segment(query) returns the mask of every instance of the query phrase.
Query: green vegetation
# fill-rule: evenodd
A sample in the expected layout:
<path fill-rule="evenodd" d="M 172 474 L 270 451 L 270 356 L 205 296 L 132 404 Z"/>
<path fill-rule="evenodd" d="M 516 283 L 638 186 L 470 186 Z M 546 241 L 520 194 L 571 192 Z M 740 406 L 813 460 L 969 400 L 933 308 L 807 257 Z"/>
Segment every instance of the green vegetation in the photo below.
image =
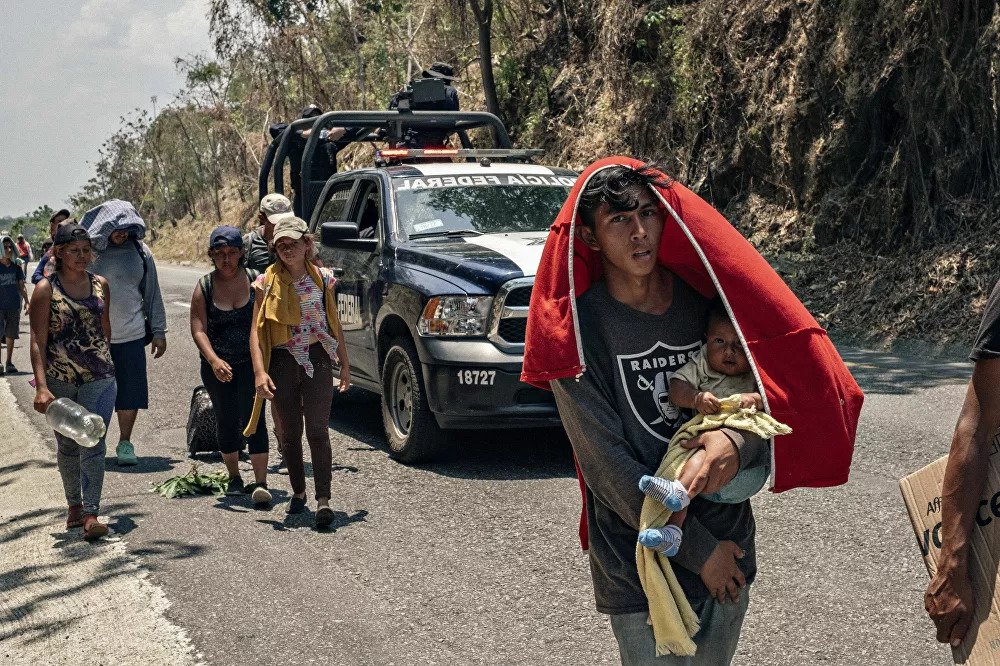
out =
<path fill-rule="evenodd" d="M 978 315 L 975 306 L 999 274 L 1000 256 L 992 229 L 1000 176 L 997 69 L 1000 59 L 995 1 L 855 0 L 839 4 L 762 0 L 733 3 L 720 0 L 497 0 L 492 6 L 491 41 L 499 111 L 517 143 L 546 149 L 545 162 L 579 168 L 601 155 L 624 153 L 657 160 L 674 176 L 718 207 L 777 264 L 794 267 L 786 276 L 824 324 L 872 332 L 880 336 L 915 335 L 943 339 L 968 337 Z M 257 168 L 267 141 L 267 124 L 295 117 L 311 101 L 326 109 L 383 108 L 393 91 L 435 59 L 457 65 L 463 108 L 485 108 L 479 54 L 482 1 L 461 0 L 213 0 L 210 7 L 214 55 L 177 61 L 188 81 L 176 100 L 153 115 L 137 111 L 102 148 L 94 178 L 72 201 L 79 210 L 112 195 L 130 199 L 162 236 L 158 254 L 176 257 L 200 253 L 196 242 L 176 242 L 177 227 L 247 222 L 253 215 Z M 880 291 L 884 280 L 908 287 Z"/>
<path fill-rule="evenodd" d="M 0 231 L 4 231 L 14 236 L 22 233 L 34 248 L 38 248 L 43 240 L 48 237 L 49 220 L 56 211 L 44 204 L 30 213 L 15 217 L 0 217 Z"/>
<path fill-rule="evenodd" d="M 225 470 L 221 470 L 202 474 L 197 464 L 192 464 L 191 468 L 187 474 L 172 477 L 159 484 L 153 484 L 150 492 L 155 492 L 166 498 L 173 498 L 184 495 L 210 494 L 220 496 L 225 494 L 229 478 L 228 474 Z"/>

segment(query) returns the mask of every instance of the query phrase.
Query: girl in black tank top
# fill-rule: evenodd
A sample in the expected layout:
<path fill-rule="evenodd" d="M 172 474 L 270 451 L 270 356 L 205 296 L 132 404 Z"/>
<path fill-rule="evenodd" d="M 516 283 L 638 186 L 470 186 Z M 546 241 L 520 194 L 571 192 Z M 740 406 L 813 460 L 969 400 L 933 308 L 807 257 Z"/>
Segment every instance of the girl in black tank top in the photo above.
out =
<path fill-rule="evenodd" d="M 216 354 L 231 366 L 251 362 L 248 353 L 250 331 L 255 295 L 254 289 L 249 288 L 249 300 L 243 305 L 234 309 L 220 309 L 213 300 L 212 277 L 211 273 L 202 278 L 200 284 L 204 293 L 207 310 L 208 327 L 207 332 L 208 338 Z"/>
<path fill-rule="evenodd" d="M 213 231 L 209 245 L 209 255 L 216 269 L 203 277 L 195 288 L 191 303 L 191 333 L 202 357 L 200 374 L 205 388 L 211 398 L 217 423 L 217 440 L 230 477 L 227 495 L 243 494 L 244 488 L 238 466 L 239 452 L 244 446 L 248 446 L 257 484 L 266 487 L 268 436 L 266 426 L 258 427 L 254 434 L 246 439 L 242 434 L 252 412 L 255 390 L 253 368 L 250 360 L 249 345 L 255 296 L 251 283 L 257 273 L 242 267 L 244 255 L 243 238 L 238 229 L 231 227 L 220 227 Z M 216 301 L 221 295 L 223 308 Z M 227 295 L 231 303 L 225 303 Z"/>

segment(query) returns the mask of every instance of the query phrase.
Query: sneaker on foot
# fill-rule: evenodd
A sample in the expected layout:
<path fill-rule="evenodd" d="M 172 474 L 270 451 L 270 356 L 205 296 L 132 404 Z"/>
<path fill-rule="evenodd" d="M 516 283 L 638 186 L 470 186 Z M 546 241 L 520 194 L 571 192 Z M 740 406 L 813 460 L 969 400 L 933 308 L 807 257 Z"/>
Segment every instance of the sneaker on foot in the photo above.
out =
<path fill-rule="evenodd" d="M 639 488 L 645 495 L 659 502 L 672 512 L 678 512 L 689 505 L 690 499 L 686 490 L 680 482 L 659 477 L 644 475 L 639 482 Z"/>
<path fill-rule="evenodd" d="M 225 495 L 230 496 L 234 496 L 243 495 L 245 492 L 245 486 L 241 477 L 237 476 L 233 477 L 230 477 L 227 484 Z"/>
<path fill-rule="evenodd" d="M 272 500 L 272 495 L 267 488 L 266 483 L 255 483 L 251 495 L 251 500 L 255 505 L 264 506 L 269 505 Z"/>
<path fill-rule="evenodd" d="M 317 509 L 315 519 L 315 524 L 316 528 L 322 528 L 329 527 L 333 521 L 334 517 L 334 511 L 328 506 L 324 506 Z"/>
<path fill-rule="evenodd" d="M 297 514 L 303 512 L 306 507 L 307 501 L 305 497 L 300 498 L 293 495 L 290 500 L 287 512 L 289 514 Z"/>
<path fill-rule="evenodd" d="M 134 446 L 129 440 L 121 440 L 116 448 L 117 465 L 122 466 L 132 466 L 137 465 L 138 461 L 134 451 Z"/>
<path fill-rule="evenodd" d="M 18 371 L 17 369 L 12 362 L 8 362 L 5 366 L 5 372 L 8 373 L 17 373 Z"/>
<path fill-rule="evenodd" d="M 681 544 L 683 532 L 680 528 L 674 525 L 668 525 L 661 528 L 654 528 L 646 529 L 639 533 L 639 543 L 645 547 L 659 552 L 668 557 L 672 557 L 678 553 Z"/>

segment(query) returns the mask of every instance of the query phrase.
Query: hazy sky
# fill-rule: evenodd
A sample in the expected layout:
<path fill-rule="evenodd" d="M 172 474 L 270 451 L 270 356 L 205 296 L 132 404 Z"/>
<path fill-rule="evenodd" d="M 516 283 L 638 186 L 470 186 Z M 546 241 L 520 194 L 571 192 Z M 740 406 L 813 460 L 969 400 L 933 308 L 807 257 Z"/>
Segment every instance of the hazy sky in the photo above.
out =
<path fill-rule="evenodd" d="M 118 128 L 120 118 L 138 107 L 152 110 L 151 97 L 158 96 L 158 109 L 171 100 L 183 82 L 172 63 L 175 57 L 210 50 L 206 0 L 0 0 L 0 145 L 3 164 L 0 182 L 0 215 L 20 215 L 45 203 L 57 209 L 93 175 L 92 164 L 103 141 Z"/>

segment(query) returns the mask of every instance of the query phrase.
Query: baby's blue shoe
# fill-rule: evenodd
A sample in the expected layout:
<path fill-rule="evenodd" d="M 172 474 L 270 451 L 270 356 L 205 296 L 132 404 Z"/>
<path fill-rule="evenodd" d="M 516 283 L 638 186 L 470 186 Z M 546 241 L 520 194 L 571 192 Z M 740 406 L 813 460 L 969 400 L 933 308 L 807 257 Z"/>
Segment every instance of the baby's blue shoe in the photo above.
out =
<path fill-rule="evenodd" d="M 654 528 L 646 529 L 639 533 L 638 542 L 645 547 L 661 553 L 667 557 L 673 557 L 679 550 L 682 540 L 683 531 L 675 525 L 668 525 L 661 528 Z"/>
<path fill-rule="evenodd" d="M 686 490 L 680 482 L 653 476 L 645 475 L 639 480 L 639 488 L 645 495 L 659 502 L 672 512 L 677 512 L 687 507 L 690 503 L 690 499 Z"/>

